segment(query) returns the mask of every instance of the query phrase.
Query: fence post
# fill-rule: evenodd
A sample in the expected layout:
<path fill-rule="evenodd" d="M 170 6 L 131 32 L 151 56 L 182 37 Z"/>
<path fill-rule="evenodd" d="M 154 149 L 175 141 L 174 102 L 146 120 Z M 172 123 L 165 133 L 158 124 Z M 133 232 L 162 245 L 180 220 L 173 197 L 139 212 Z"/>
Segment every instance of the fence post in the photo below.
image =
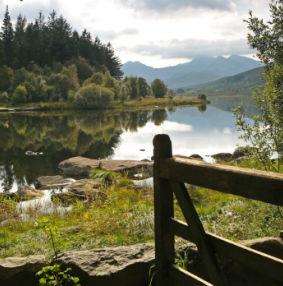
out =
<path fill-rule="evenodd" d="M 174 263 L 174 234 L 170 232 L 169 225 L 170 218 L 174 217 L 173 200 L 173 194 L 169 180 L 164 179 L 159 177 L 159 169 L 162 168 L 162 159 L 164 159 L 172 157 L 172 145 L 169 136 L 164 134 L 155 135 L 153 142 L 154 148 L 154 165 L 153 169 L 154 183 L 154 211 L 155 219 L 154 217 L 155 229 L 155 255 L 156 277 L 156 286 L 168 286 L 172 285 L 169 275 L 171 264 Z"/>

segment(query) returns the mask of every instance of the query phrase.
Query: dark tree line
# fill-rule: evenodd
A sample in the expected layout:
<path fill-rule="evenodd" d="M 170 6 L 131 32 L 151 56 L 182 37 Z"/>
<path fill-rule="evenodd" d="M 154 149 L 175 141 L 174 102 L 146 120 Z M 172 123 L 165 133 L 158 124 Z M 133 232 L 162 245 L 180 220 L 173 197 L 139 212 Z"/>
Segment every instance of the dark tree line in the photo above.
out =
<path fill-rule="evenodd" d="M 64 64 L 80 57 L 84 58 L 99 71 L 109 71 L 112 76 L 118 79 L 122 77 L 121 66 L 120 60 L 115 54 L 113 49 L 110 43 L 104 45 L 97 36 L 94 40 L 91 35 L 86 29 L 80 34 L 74 30 L 64 17 L 57 15 L 54 10 L 47 18 L 40 12 L 38 17 L 32 22 L 28 23 L 25 17 L 19 14 L 14 28 L 13 26 L 9 11 L 7 7 L 2 24 L 0 38 L 0 66 L 5 65 L 14 69 L 18 69 L 34 63 L 42 67 L 47 66 L 51 67 L 56 63 L 60 63 Z"/>

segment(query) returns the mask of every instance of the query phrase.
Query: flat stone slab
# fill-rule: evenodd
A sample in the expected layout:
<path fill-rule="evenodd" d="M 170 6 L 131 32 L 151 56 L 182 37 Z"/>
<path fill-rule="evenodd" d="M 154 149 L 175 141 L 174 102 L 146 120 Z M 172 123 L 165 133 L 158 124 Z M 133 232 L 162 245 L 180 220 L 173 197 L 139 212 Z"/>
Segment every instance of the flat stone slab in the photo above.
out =
<path fill-rule="evenodd" d="M 62 176 L 56 175 L 58 176 L 42 176 L 36 179 L 36 180 L 34 183 L 36 187 L 37 188 L 42 190 L 43 189 L 47 189 L 62 188 L 67 186 L 74 182 L 76 180 L 69 178 L 65 178 Z"/>
<path fill-rule="evenodd" d="M 57 261 L 71 268 L 80 278 L 82 285 L 89 286 L 93 285 L 106 286 L 114 286 L 118 285 L 129 286 L 135 285 L 136 286 L 143 286 L 148 285 L 149 274 L 149 269 L 154 260 L 154 249 L 153 245 L 147 244 L 132 245 L 134 246 L 109 247 L 101 249 L 97 249 L 82 251 L 72 251 L 66 252 L 59 256 Z"/>
<path fill-rule="evenodd" d="M 136 174 L 142 174 L 142 179 L 147 178 L 152 176 L 153 163 L 152 162 L 132 160 L 100 160 L 92 159 L 81 157 L 75 157 L 62 161 L 59 165 L 59 167 L 63 172 L 65 176 L 80 178 L 88 177 L 91 169 L 95 169 L 95 168 L 99 169 L 112 171 L 117 172 L 124 174 L 133 179 L 137 178 Z"/>
<path fill-rule="evenodd" d="M 36 285 L 34 276 L 36 272 L 38 272 L 41 268 L 47 264 L 45 257 L 41 255 L 32 255 L 34 256 L 22 257 L 14 257 L 4 258 L 0 259 L 0 285 L 11 286 L 15 286 L 19 285 L 24 286 L 29 286 Z"/>

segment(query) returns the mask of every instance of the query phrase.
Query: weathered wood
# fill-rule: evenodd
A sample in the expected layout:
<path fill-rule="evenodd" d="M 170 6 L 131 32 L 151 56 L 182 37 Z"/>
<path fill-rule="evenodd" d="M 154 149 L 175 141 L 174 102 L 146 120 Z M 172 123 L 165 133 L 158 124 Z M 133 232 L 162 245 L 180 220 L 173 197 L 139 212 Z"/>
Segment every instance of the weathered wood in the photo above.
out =
<path fill-rule="evenodd" d="M 160 178 L 156 175 L 159 173 L 160 164 L 160 160 L 172 157 L 172 145 L 169 136 L 165 135 L 159 135 L 155 137 L 153 142 L 154 146 L 154 165 L 153 169 L 154 175 L 154 208 L 155 220 L 154 218 L 155 226 L 155 252 L 156 274 L 156 286 L 168 286 L 172 285 L 172 281 L 170 279 L 170 268 L 174 261 L 174 236 L 172 232 L 170 232 L 169 225 L 170 218 L 174 217 L 173 200 L 173 193 L 171 189 L 170 182 L 166 179 Z"/>
<path fill-rule="evenodd" d="M 206 235 L 214 249 L 222 257 L 229 258 L 242 264 L 247 270 L 252 270 L 257 273 L 261 274 L 264 273 L 269 279 L 283 283 L 283 260 L 266 254 L 244 246 L 240 244 L 236 243 L 210 233 L 206 233 Z M 194 236 L 190 227 L 186 224 L 182 222 L 172 218 L 170 222 L 170 228 L 174 233 L 176 235 L 184 239 L 194 242 Z"/>
<path fill-rule="evenodd" d="M 196 286 L 213 286 L 212 284 L 193 274 L 178 267 L 174 266 L 172 266 L 170 272 L 170 277 L 171 275 L 174 283 L 173 285 L 180 286 L 187 286 L 191 285 Z"/>
<path fill-rule="evenodd" d="M 158 176 L 176 181 L 185 182 L 195 185 L 212 189 L 226 193 L 232 194 L 277 205 L 283 205 L 283 175 L 275 173 L 259 171 L 248 169 L 229 166 L 225 166 L 216 164 L 214 165 L 199 161 L 177 157 L 164 160 L 159 164 L 163 166 L 158 171 Z"/>
<path fill-rule="evenodd" d="M 215 286 L 227 285 L 225 277 L 222 272 L 219 266 L 212 246 L 207 238 L 205 231 L 201 222 L 195 209 L 192 201 L 183 183 L 171 182 L 172 188 L 174 193 L 181 208 L 183 214 L 186 221 L 190 226 L 191 232 L 193 235 L 194 241 L 198 248 L 200 254 L 202 258 L 208 274 L 211 280 Z"/>

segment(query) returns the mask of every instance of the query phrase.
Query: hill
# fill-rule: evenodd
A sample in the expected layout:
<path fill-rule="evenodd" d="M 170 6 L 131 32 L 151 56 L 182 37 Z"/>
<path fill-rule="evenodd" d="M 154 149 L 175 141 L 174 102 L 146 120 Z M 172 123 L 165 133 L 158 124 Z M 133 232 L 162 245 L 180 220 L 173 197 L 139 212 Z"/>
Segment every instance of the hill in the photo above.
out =
<path fill-rule="evenodd" d="M 224 77 L 238 74 L 261 66 L 261 63 L 252 59 L 245 57 L 235 55 L 227 58 L 223 57 L 197 57 L 190 62 L 170 67 L 160 68 L 156 68 L 150 67 L 139 62 L 127 62 L 122 67 L 125 76 L 138 76 L 143 77 L 149 81 L 159 78 L 164 81 L 171 88 L 185 88 L 216 80 Z"/>
<path fill-rule="evenodd" d="M 242 95 L 251 94 L 256 88 L 264 85 L 264 81 L 262 75 L 264 68 L 260 66 L 260 68 L 253 69 L 236 75 L 227 77 L 211 82 L 204 84 L 198 85 L 189 89 L 209 94 L 223 94 L 230 95 L 228 94 L 238 95 Z"/>

